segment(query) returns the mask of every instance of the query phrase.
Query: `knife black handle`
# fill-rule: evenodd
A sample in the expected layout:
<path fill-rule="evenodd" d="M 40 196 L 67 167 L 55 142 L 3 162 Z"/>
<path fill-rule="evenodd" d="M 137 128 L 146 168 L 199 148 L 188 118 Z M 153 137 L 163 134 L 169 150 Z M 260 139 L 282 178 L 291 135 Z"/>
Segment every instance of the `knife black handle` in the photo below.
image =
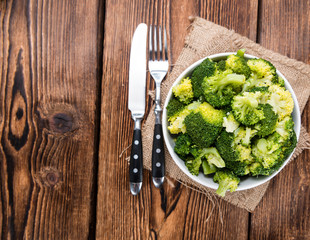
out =
<path fill-rule="evenodd" d="M 164 177 L 165 173 L 165 160 L 164 149 L 163 136 L 162 125 L 160 124 L 155 124 L 153 141 L 152 158 L 152 177 L 159 178 Z"/>
<path fill-rule="evenodd" d="M 131 152 L 130 161 L 129 172 L 130 182 L 133 183 L 141 183 L 143 178 L 142 174 L 143 160 L 142 147 L 142 143 L 141 130 L 139 129 L 134 129 L 132 145 Z"/>

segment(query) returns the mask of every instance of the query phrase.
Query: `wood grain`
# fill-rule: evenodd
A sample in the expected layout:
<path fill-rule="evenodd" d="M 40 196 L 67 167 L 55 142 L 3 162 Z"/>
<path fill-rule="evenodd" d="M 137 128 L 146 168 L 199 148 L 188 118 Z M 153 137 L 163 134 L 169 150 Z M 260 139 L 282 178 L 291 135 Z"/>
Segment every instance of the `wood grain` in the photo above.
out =
<path fill-rule="evenodd" d="M 219 23 L 225 26 L 234 27 L 236 31 L 256 40 L 257 1 L 238 1 L 233 4 L 226 0 L 221 4 L 216 1 L 138 1 L 106 1 L 105 33 L 103 59 L 103 69 L 100 144 L 99 151 L 97 219 L 96 238 L 101 239 L 226 239 L 238 235 L 239 239 L 247 239 L 249 214 L 245 211 L 221 201 L 217 204 L 220 208 L 223 220 L 222 225 L 217 206 L 214 210 L 213 205 L 205 195 L 191 190 L 170 179 L 160 191 L 152 185 L 150 173 L 144 171 L 143 185 L 141 193 L 136 197 L 130 196 L 128 177 L 128 163 L 126 159 L 130 152 L 130 147 L 133 129 L 133 123 L 130 117 L 130 113 L 127 109 L 128 76 L 129 56 L 131 40 L 135 28 L 140 22 L 165 24 L 168 31 L 171 63 L 175 62 L 183 46 L 185 36 L 190 23 L 187 17 L 198 15 Z M 147 81 L 147 89 L 154 89 L 154 84 L 148 76 Z M 252 27 L 244 27 L 238 24 L 246 20 Z M 151 99 L 147 98 L 147 113 L 150 109 Z M 238 223 L 238 228 L 231 222 Z M 212 216 L 206 221 L 212 211 Z M 236 15 L 239 20 L 236 22 Z"/>
<path fill-rule="evenodd" d="M 2 239 L 86 239 L 94 234 L 90 232 L 94 211 L 92 206 L 95 177 L 95 157 L 96 145 L 95 138 L 97 93 L 99 80 L 99 62 L 98 43 L 101 12 L 99 1 L 78 2 L 74 1 L 1 1 L 0 26 L 1 30 L 0 45 L 1 59 L 0 84 L 0 134 L 1 138 L 0 157 L 1 185 L 1 226 L 0 235 Z"/>
<path fill-rule="evenodd" d="M 310 164 L 309 165 L 310 154 L 309 150 L 305 150 L 300 156 L 282 170 L 283 171 L 272 180 L 266 195 L 251 217 L 251 224 L 250 235 L 251 239 L 310 239 L 310 190 L 309 186 Z M 305 62 L 310 64 L 310 33 L 309 29 L 310 23 L 310 1 L 295 1 L 291 0 L 285 1 L 272 1 L 262 0 L 260 8 L 259 20 L 260 18 L 258 40 L 263 46 L 288 56 Z M 302 124 L 309 130 L 310 105 L 308 103 L 305 108 L 302 118 Z"/>

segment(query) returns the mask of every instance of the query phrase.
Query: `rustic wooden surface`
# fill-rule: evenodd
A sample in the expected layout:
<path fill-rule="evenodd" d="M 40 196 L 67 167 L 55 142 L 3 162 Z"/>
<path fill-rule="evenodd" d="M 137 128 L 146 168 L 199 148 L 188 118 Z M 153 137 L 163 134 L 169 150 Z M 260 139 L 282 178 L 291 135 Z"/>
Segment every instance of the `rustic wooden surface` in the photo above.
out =
<path fill-rule="evenodd" d="M 1 222 L 0 235 L 2 239 L 63 239 L 86 239 L 94 236 L 96 187 L 97 161 L 96 139 L 98 126 L 95 119 L 98 115 L 99 90 L 101 62 L 102 35 L 103 5 L 97 1 L 45 1 L 1 1 L 0 26 L 1 31 L 0 46 L 1 71 L 0 116 L 1 148 L 0 152 L 1 188 Z"/>
<path fill-rule="evenodd" d="M 165 25 L 168 31 L 170 63 L 175 62 L 182 48 L 189 24 L 188 16 L 200 16 L 240 33 L 268 48 L 310 64 L 309 34 L 310 18 L 310 3 L 306 0 L 283 0 L 279 1 L 255 0 L 244 1 L 216 0 L 159 0 L 55 1 L 26 1 L 0 0 L 0 135 L 1 139 L 0 156 L 0 239 L 104 239 L 310 239 L 310 181 L 309 151 L 304 151 L 300 156 L 272 181 L 266 195 L 252 214 L 219 200 L 216 209 L 206 196 L 181 185 L 171 179 L 160 191 L 152 186 L 150 174 L 145 170 L 142 192 L 136 197 L 131 196 L 128 187 L 128 164 L 126 159 L 130 151 L 123 152 L 132 142 L 133 122 L 127 109 L 128 87 L 128 66 L 131 39 L 136 26 L 141 22 Z M 308 103 L 301 120 L 309 132 L 310 107 Z M 147 89 L 154 89 L 154 82 L 147 76 Z M 147 100 L 147 113 L 152 103 L 150 96 Z"/>

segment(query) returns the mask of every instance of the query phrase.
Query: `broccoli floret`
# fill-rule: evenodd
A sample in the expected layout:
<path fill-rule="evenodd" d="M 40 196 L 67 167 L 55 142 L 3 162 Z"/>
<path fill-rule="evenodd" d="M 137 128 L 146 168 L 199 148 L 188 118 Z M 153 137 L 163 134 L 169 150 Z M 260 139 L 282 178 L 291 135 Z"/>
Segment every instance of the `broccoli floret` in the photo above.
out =
<path fill-rule="evenodd" d="M 188 134 L 180 134 L 176 139 L 174 150 L 181 158 L 183 158 L 190 153 L 190 147 L 192 143 L 192 141 Z"/>
<path fill-rule="evenodd" d="M 226 61 L 224 60 L 220 60 L 220 61 L 216 63 L 216 69 L 219 71 L 225 71 L 226 69 Z"/>
<path fill-rule="evenodd" d="M 220 110 L 216 110 L 209 104 L 205 102 L 200 105 L 200 106 L 185 117 L 184 122 L 186 127 L 186 131 L 189 135 L 193 141 L 193 143 L 201 148 L 205 148 L 210 146 L 214 142 L 216 138 L 219 134 L 222 128 L 224 113 Z"/>
<path fill-rule="evenodd" d="M 170 101 L 169 100 L 168 104 L 166 108 L 167 110 L 167 115 L 168 119 L 172 117 L 180 112 L 185 108 L 185 104 L 181 103 L 179 100 L 174 97 L 172 97 Z"/>
<path fill-rule="evenodd" d="M 283 142 L 284 142 L 289 138 L 290 138 L 293 133 L 294 135 L 294 122 L 291 116 L 286 116 L 286 117 L 276 123 L 275 130 L 281 137 L 280 141 Z"/>
<path fill-rule="evenodd" d="M 250 92 L 257 92 L 268 93 L 268 88 L 270 87 L 266 86 L 262 86 L 260 87 L 255 87 L 251 88 L 252 89 L 248 91 Z"/>
<path fill-rule="evenodd" d="M 202 166 L 202 162 L 201 158 L 194 158 L 190 157 L 186 160 L 185 164 L 191 174 L 197 176 L 199 175 L 199 171 L 201 164 Z"/>
<path fill-rule="evenodd" d="M 230 70 L 226 70 L 226 71 L 218 73 L 211 77 L 207 77 L 203 80 L 202 87 L 204 92 L 204 96 L 207 102 L 216 108 L 228 105 L 230 104 L 233 97 L 242 90 L 242 87 L 245 82 L 245 76 L 234 73 Z"/>
<path fill-rule="evenodd" d="M 237 175 L 240 176 L 247 175 L 249 172 L 248 165 L 253 162 L 253 158 L 251 155 L 251 149 L 250 147 L 246 147 L 242 145 L 237 143 L 235 139 L 234 133 L 229 133 L 223 130 L 217 139 L 215 143 L 215 145 L 219 153 L 223 159 L 224 159 L 226 168 L 227 168 L 232 171 Z"/>
<path fill-rule="evenodd" d="M 281 87 L 285 87 L 284 80 L 282 77 L 278 76 L 278 85 Z"/>
<path fill-rule="evenodd" d="M 223 122 L 223 127 L 225 127 L 227 132 L 233 132 L 239 127 L 240 123 L 237 121 L 235 119 L 232 113 L 228 113 L 230 114 L 226 117 L 224 117 Z"/>
<path fill-rule="evenodd" d="M 262 110 L 263 108 L 264 118 L 258 122 L 255 126 L 255 129 L 258 130 L 257 133 L 258 136 L 263 137 L 264 137 L 272 133 L 275 129 L 278 119 L 278 115 L 272 110 L 272 106 L 269 104 L 262 104 L 261 106 Z"/>
<path fill-rule="evenodd" d="M 293 131 L 289 139 L 282 144 L 281 151 L 277 160 L 272 167 L 264 167 L 261 163 L 257 162 L 253 163 L 250 167 L 250 171 L 252 176 L 264 175 L 269 176 L 280 168 L 285 160 L 289 156 L 296 146 L 297 142 L 297 138 L 295 132 Z"/>
<path fill-rule="evenodd" d="M 220 185 L 216 191 L 217 194 L 223 197 L 224 197 L 227 190 L 230 190 L 230 192 L 234 192 L 237 188 L 240 181 L 240 180 L 233 172 L 226 170 L 222 170 L 216 172 L 212 180 Z"/>
<path fill-rule="evenodd" d="M 216 148 L 212 147 L 208 148 L 205 148 L 201 150 L 201 152 L 200 156 L 206 158 L 209 164 L 212 165 L 217 166 L 215 167 L 221 168 L 225 167 L 225 163 L 221 156 L 220 155 Z"/>
<path fill-rule="evenodd" d="M 215 172 L 214 170 L 218 168 L 223 168 L 225 167 L 225 163 L 224 161 L 219 154 L 216 148 L 213 147 L 200 149 L 196 147 L 192 147 L 190 151 L 194 158 L 193 162 L 192 158 L 189 163 L 190 169 L 188 171 L 196 173 L 193 175 L 198 175 L 196 169 L 197 171 L 197 168 L 192 168 L 194 161 L 196 163 L 194 164 L 202 162 L 202 166 L 203 168 L 204 174 L 209 174 Z M 195 169 L 195 171 L 191 170 Z"/>
<path fill-rule="evenodd" d="M 249 170 L 252 176 L 257 176 L 261 175 L 268 176 L 272 174 L 275 170 L 275 168 L 264 168 L 262 164 L 258 162 L 256 162 L 252 163 L 249 167 Z"/>
<path fill-rule="evenodd" d="M 244 127 L 242 126 L 235 130 L 234 132 L 234 145 L 236 145 L 240 144 L 246 147 L 248 147 L 250 144 L 251 139 L 256 135 L 257 132 L 258 131 L 249 127 Z"/>
<path fill-rule="evenodd" d="M 280 81 L 278 81 L 278 76 L 276 72 L 276 68 L 268 61 L 260 58 L 261 59 L 251 59 L 247 61 L 247 64 L 253 73 L 260 79 L 267 79 L 271 80 L 272 83 L 276 84 Z"/>
<path fill-rule="evenodd" d="M 244 78 L 249 78 L 251 73 L 251 71 L 248 65 L 247 66 L 247 62 L 243 56 L 244 54 L 245 53 L 239 50 L 237 54 L 236 55 L 232 55 L 234 54 L 228 56 L 226 62 L 226 67 L 230 69 L 235 73 L 244 75 L 246 77 Z"/>
<path fill-rule="evenodd" d="M 278 166 L 275 167 L 280 167 L 282 164 L 286 159 L 293 151 L 295 148 L 297 144 L 297 138 L 296 134 L 294 130 L 293 129 L 290 135 L 290 138 L 289 138 L 283 143 L 282 150 L 279 162 L 278 161 Z"/>
<path fill-rule="evenodd" d="M 203 160 L 202 165 L 202 167 L 204 175 L 208 175 L 216 172 L 217 170 L 217 169 L 213 164 L 209 164 L 207 160 Z"/>
<path fill-rule="evenodd" d="M 168 119 L 169 123 L 168 130 L 173 134 L 185 133 L 186 131 L 186 127 L 184 123 L 184 119 L 195 109 L 200 105 L 200 102 L 193 102 L 185 107 L 184 109 L 179 112 L 178 112 L 169 118 Z"/>
<path fill-rule="evenodd" d="M 261 138 L 256 140 L 253 145 L 252 148 L 252 153 L 255 158 L 256 161 L 261 163 L 262 164 L 264 168 L 272 168 L 278 161 L 280 157 L 281 151 L 280 136 L 278 133 L 274 133 L 265 138 Z"/>
<path fill-rule="evenodd" d="M 216 68 L 216 63 L 211 60 L 207 58 L 201 64 L 195 68 L 191 76 L 192 85 L 194 94 L 194 97 L 198 98 L 203 95 L 203 92 L 201 86 L 203 80 L 206 76 L 209 77 L 213 75 L 214 75 Z"/>
<path fill-rule="evenodd" d="M 252 125 L 253 125 L 258 122 L 264 118 L 264 114 L 262 109 L 259 106 L 260 98 L 262 94 L 261 92 L 244 92 L 235 96 L 233 99 L 232 104 L 233 114 L 236 120 L 247 126 Z"/>
<path fill-rule="evenodd" d="M 172 91 L 175 97 L 179 99 L 182 103 L 188 104 L 193 100 L 194 94 L 192 88 L 192 84 L 190 79 L 188 78 L 186 78 L 182 80 L 180 84 L 177 85 L 172 88 Z"/>
<path fill-rule="evenodd" d="M 283 87 L 281 87 L 277 85 L 273 85 L 269 87 L 270 96 L 268 100 L 267 101 L 273 108 L 274 112 L 275 112 L 279 115 L 279 119 L 283 119 L 286 116 L 290 115 L 292 112 L 294 107 L 294 103 L 290 92 Z"/>

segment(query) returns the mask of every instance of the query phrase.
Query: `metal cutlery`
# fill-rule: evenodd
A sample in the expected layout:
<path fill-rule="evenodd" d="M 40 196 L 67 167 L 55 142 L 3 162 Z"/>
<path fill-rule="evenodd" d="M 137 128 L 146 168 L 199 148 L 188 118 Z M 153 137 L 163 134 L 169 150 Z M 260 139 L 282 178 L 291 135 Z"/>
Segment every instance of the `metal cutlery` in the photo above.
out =
<path fill-rule="evenodd" d="M 160 89 L 161 83 L 168 71 L 169 64 L 168 60 L 167 39 L 166 30 L 164 27 L 162 35 L 162 29 L 159 25 L 158 30 L 158 47 L 157 44 L 157 28 L 155 25 L 154 27 L 150 26 L 149 35 L 149 60 L 148 64 L 150 73 L 155 82 L 156 89 L 155 90 L 155 124 L 153 141 L 152 158 L 152 177 L 154 185 L 158 188 L 162 185 L 164 181 L 165 171 L 165 161 L 164 148 L 162 127 L 161 118 L 162 109 L 161 106 L 161 98 Z"/>
<path fill-rule="evenodd" d="M 132 145 L 131 151 L 129 171 L 130 183 L 130 190 L 133 195 L 137 195 L 140 191 L 142 186 L 142 181 L 143 177 L 142 174 L 143 162 L 142 145 L 141 126 L 141 122 L 144 116 L 145 110 L 145 99 L 146 77 L 146 53 L 147 31 L 147 25 L 143 23 L 138 25 L 133 36 L 131 47 L 130 57 L 129 76 L 129 92 L 128 107 L 131 112 L 132 119 L 134 120 L 134 129 Z"/>

